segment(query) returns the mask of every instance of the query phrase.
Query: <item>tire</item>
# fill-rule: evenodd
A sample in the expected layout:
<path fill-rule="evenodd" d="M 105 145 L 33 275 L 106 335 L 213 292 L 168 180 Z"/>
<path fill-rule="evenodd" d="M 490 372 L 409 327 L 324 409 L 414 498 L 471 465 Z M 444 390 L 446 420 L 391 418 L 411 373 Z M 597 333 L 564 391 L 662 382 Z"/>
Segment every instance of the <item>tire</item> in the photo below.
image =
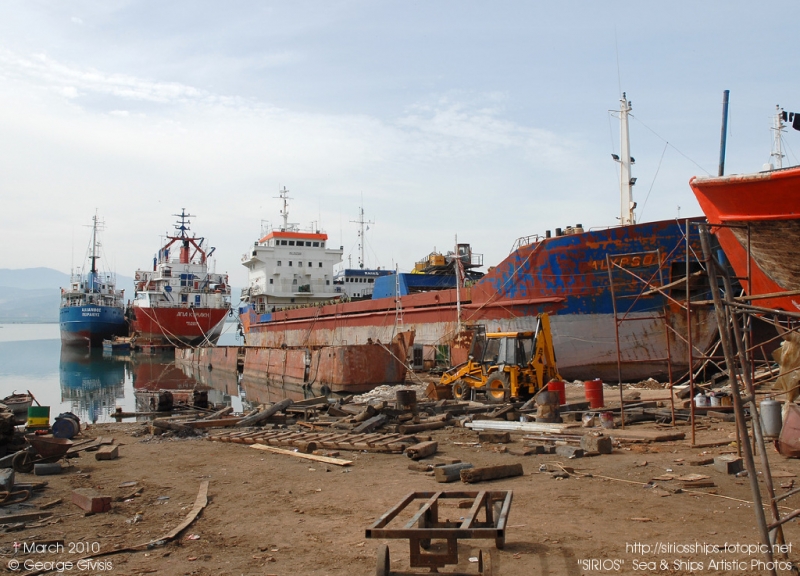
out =
<path fill-rule="evenodd" d="M 493 509 L 493 522 L 496 528 L 497 527 L 499 520 L 500 515 L 502 511 L 503 501 L 496 501 L 492 503 Z M 495 538 L 495 545 L 498 550 L 503 550 L 505 543 L 505 536 L 503 535 Z"/>
<path fill-rule="evenodd" d="M 34 460 L 32 455 L 26 450 L 24 450 L 15 455 L 12 460 L 12 466 L 15 471 L 21 473 L 29 473 L 33 471 L 34 467 Z"/>
<path fill-rule="evenodd" d="M 480 550 L 478 556 L 478 568 L 480 576 L 492 576 L 493 572 L 492 568 L 491 553 L 487 550 Z"/>
<path fill-rule="evenodd" d="M 506 372 L 495 372 L 489 376 L 486 382 L 485 387 L 486 396 L 489 403 L 503 403 L 509 401 L 510 397 L 510 386 Z"/>
<path fill-rule="evenodd" d="M 453 398 L 457 400 L 461 400 L 468 399 L 470 392 L 470 388 L 464 381 L 459 379 L 452 384 L 452 390 Z"/>
<path fill-rule="evenodd" d="M 376 576 L 390 576 L 390 558 L 388 545 L 384 544 L 380 544 L 377 551 L 377 561 Z"/>

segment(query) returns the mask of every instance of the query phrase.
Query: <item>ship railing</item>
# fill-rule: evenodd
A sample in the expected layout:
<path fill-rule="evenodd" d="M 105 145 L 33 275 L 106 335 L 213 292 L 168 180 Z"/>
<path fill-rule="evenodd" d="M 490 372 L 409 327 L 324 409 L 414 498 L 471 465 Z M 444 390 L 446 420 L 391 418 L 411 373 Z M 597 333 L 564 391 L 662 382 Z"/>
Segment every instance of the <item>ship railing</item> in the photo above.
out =
<path fill-rule="evenodd" d="M 534 234 L 532 235 L 524 236 L 517 239 L 509 252 L 512 253 L 521 248 L 532 244 L 537 243 L 545 239 L 546 238 L 538 234 Z"/>

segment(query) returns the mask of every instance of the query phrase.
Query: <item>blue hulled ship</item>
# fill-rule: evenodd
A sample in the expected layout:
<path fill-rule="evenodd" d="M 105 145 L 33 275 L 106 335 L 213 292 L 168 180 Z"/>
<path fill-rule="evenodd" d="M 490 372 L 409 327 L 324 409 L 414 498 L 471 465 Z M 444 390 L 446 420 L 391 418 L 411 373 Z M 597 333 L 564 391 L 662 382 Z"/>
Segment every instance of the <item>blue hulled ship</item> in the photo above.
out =
<path fill-rule="evenodd" d="M 60 317 L 60 328 L 62 344 L 101 347 L 104 340 L 119 335 L 125 335 L 127 331 L 126 320 L 124 314 L 124 290 L 117 292 L 113 275 L 98 272 L 97 265 L 99 244 L 97 236 L 98 230 L 98 219 L 96 214 L 93 218 L 89 260 L 91 269 L 86 273 L 80 272 L 72 274 L 69 287 L 61 290 Z"/>

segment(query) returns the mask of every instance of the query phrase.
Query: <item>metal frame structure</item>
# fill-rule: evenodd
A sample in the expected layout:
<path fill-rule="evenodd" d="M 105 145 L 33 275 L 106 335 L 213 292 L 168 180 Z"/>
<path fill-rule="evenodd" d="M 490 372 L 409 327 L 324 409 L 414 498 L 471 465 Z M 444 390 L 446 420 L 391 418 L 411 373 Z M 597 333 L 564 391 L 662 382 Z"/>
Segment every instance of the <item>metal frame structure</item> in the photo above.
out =
<path fill-rule="evenodd" d="M 513 496 L 513 491 L 440 491 L 436 492 L 411 492 L 367 528 L 365 534 L 367 538 L 408 539 L 410 548 L 410 567 L 428 567 L 434 572 L 445 565 L 458 563 L 458 539 L 494 539 L 497 549 L 503 549 L 505 541 L 505 530 Z M 468 499 L 474 499 L 468 513 L 459 521 L 439 520 L 439 504 L 442 499 Z M 401 573 L 389 571 L 389 561 L 388 548 L 384 545 L 379 549 L 377 572 L 378 576 Z M 420 507 L 401 528 L 392 528 L 388 525 L 416 501 L 421 501 Z M 488 553 L 482 553 L 479 571 L 484 576 L 491 576 L 491 560 Z M 447 549 L 445 553 L 425 552 L 429 547 L 432 539 L 445 540 Z M 478 520 L 482 511 L 484 519 Z"/>

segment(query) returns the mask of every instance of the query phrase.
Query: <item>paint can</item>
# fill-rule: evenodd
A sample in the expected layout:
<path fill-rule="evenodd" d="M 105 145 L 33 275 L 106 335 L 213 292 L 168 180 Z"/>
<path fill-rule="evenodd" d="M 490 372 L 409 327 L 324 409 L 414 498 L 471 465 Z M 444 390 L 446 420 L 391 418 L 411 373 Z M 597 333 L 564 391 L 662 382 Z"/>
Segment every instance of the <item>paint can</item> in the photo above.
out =
<path fill-rule="evenodd" d="M 565 383 L 564 381 L 555 380 L 551 380 L 546 387 L 548 391 L 553 392 L 558 394 L 559 402 L 562 405 L 566 404 Z"/>
<path fill-rule="evenodd" d="M 559 398 L 558 393 L 546 390 L 541 390 L 536 397 L 537 410 L 536 417 L 536 422 L 549 423 L 554 423 L 561 422 L 561 418 L 559 412 Z"/>
<path fill-rule="evenodd" d="M 706 395 L 702 393 L 698 393 L 694 398 L 695 406 L 699 408 L 704 408 L 709 406 L 709 400 Z"/>
<path fill-rule="evenodd" d="M 598 378 L 593 380 L 584 382 L 585 392 L 585 397 L 590 403 L 590 408 L 595 409 L 600 408 L 604 406 L 603 388 L 603 384 L 601 379 Z"/>
<path fill-rule="evenodd" d="M 712 393 L 709 398 L 710 398 L 710 406 L 713 407 L 717 407 L 721 406 L 721 398 L 715 394 L 713 393 Z"/>
<path fill-rule="evenodd" d="M 612 412 L 600 412 L 600 423 L 601 427 L 608 429 L 613 429 L 615 426 L 614 420 L 614 416 Z"/>
<path fill-rule="evenodd" d="M 782 428 L 782 402 L 770 399 L 761 402 L 759 409 L 763 436 L 766 438 L 775 438 L 779 436 Z"/>
<path fill-rule="evenodd" d="M 417 399 L 415 390 L 402 389 L 396 391 L 396 402 L 398 410 L 409 412 L 416 413 L 417 409 Z"/>

